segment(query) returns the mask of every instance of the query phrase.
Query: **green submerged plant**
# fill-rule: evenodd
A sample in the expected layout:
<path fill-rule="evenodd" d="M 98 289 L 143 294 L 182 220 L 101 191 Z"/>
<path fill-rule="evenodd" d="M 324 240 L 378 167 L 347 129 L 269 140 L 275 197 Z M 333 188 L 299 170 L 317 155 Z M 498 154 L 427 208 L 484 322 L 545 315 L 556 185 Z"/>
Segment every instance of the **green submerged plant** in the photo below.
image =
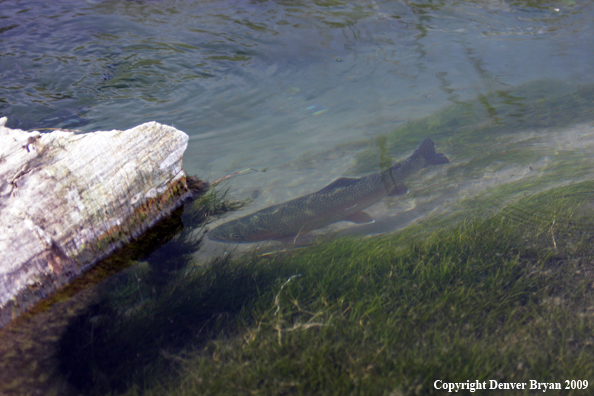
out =
<path fill-rule="evenodd" d="M 321 241 L 309 247 L 275 255 L 218 258 L 209 266 L 182 270 L 156 293 L 136 294 L 136 309 L 123 309 L 107 298 L 73 323 L 61 343 L 63 369 L 84 394 L 122 393 L 129 395 L 276 395 L 381 395 L 444 394 L 433 387 L 433 381 L 456 382 L 496 380 L 500 382 L 562 382 L 566 379 L 590 379 L 594 373 L 594 318 L 592 216 L 593 182 L 583 182 L 527 197 L 489 218 L 463 223 L 427 235 L 420 232 L 422 224 L 393 235 L 362 239 L 338 239 Z M 517 219 L 518 211 L 540 215 Z M 130 281 L 130 295 L 136 286 Z"/>
<path fill-rule="evenodd" d="M 360 239 L 324 238 L 307 247 L 261 256 L 256 249 L 241 257 L 220 256 L 204 267 L 193 264 L 193 254 L 205 235 L 193 229 L 207 218 L 242 204 L 227 202 L 223 189 L 198 199 L 183 218 L 184 230 L 149 259 L 147 265 L 132 267 L 118 279 L 99 302 L 74 319 L 60 341 L 61 370 L 80 393 L 91 395 L 117 394 L 136 395 L 397 395 L 445 393 L 433 387 L 434 381 L 559 382 L 591 378 L 594 373 L 594 287 L 592 221 L 594 182 L 587 181 L 593 162 L 577 149 L 542 146 L 543 134 L 515 135 L 530 128 L 562 127 L 593 119 L 594 86 L 538 81 L 506 91 L 496 91 L 404 125 L 384 137 L 376 137 L 360 155 L 353 173 L 380 169 L 392 163 L 390 153 L 414 147 L 422 136 L 438 137 L 454 160 L 445 173 L 450 184 L 484 178 L 485 172 L 524 172 L 522 177 L 506 180 L 485 191 L 467 195 L 447 211 L 392 235 Z M 457 143 L 448 149 L 449 138 L 455 134 Z M 444 187 L 435 183 L 427 189 Z"/>
<path fill-rule="evenodd" d="M 405 152 L 415 147 L 419 140 L 425 137 L 431 137 L 442 150 L 442 141 L 447 141 L 454 135 L 456 143 L 451 148 L 451 153 L 460 158 L 466 158 L 481 153 L 481 164 L 488 164 L 496 160 L 503 161 L 507 158 L 518 158 L 517 152 L 518 148 L 514 148 L 514 152 L 503 153 L 499 150 L 486 150 L 487 147 L 497 147 L 499 136 L 539 128 L 560 128 L 583 122 L 594 120 L 594 111 L 591 105 L 594 100 L 594 84 L 573 84 L 557 81 L 535 81 L 507 90 L 494 91 L 488 94 L 479 94 L 476 99 L 450 106 L 429 116 L 406 123 L 392 131 L 383 139 L 367 141 L 367 147 L 358 154 L 349 173 L 358 174 L 376 171 L 382 168 L 386 152 Z"/>

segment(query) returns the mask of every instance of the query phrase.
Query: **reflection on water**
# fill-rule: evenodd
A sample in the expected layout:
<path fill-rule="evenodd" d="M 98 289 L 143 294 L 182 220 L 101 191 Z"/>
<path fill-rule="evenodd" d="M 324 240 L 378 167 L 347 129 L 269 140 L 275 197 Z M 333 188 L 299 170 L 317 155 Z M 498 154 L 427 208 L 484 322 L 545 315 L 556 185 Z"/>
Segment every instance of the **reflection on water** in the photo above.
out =
<path fill-rule="evenodd" d="M 587 0 L 535 1 L 316 1 L 72 1 L 48 2 L 0 0 L 0 115 L 8 117 L 8 127 L 31 128 L 60 127 L 88 131 L 113 128 L 124 129 L 151 120 L 173 125 L 191 135 L 183 166 L 187 172 L 212 181 L 246 168 L 256 169 L 224 181 L 230 197 L 253 201 L 210 226 L 319 190 L 342 176 L 360 176 L 380 170 L 408 155 L 421 139 L 431 137 L 452 162 L 445 168 L 424 170 L 409 185 L 410 195 L 385 200 L 369 209 L 376 223 L 353 227 L 341 222 L 323 232 L 359 235 L 389 233 L 431 217 L 433 228 L 442 228 L 447 221 L 490 215 L 523 196 L 588 179 L 592 165 L 592 109 L 594 70 L 593 6 Z M 204 306 L 204 316 L 181 320 L 157 316 L 150 342 L 140 337 L 133 348 L 112 333 L 95 342 L 104 349 L 89 366 L 81 362 L 75 388 L 103 393 L 112 387 L 124 390 L 129 379 L 138 380 L 145 364 L 161 353 L 160 348 L 177 351 L 193 341 L 191 334 L 213 334 L 243 307 L 239 301 L 218 302 L 205 295 L 178 295 L 166 287 L 171 265 L 200 261 L 242 248 L 200 239 L 202 231 L 191 228 L 196 222 L 186 219 L 183 240 L 171 241 L 135 267 L 137 271 L 153 271 L 143 284 L 133 272 L 121 275 L 135 301 L 124 312 L 102 302 L 74 320 L 70 347 L 82 346 L 88 329 L 117 327 L 162 289 Z M 62 372 L 38 381 L 50 395 L 73 371 L 72 362 L 88 359 L 86 345 L 78 357 L 75 349 L 63 349 Z M 234 279 L 231 270 L 229 285 L 210 283 L 235 296 L 257 296 L 259 292 Z M 115 380 L 113 360 L 133 350 L 139 357 Z M 543 220 L 540 214 L 513 207 L 506 212 L 513 221 Z M 587 224 L 563 222 L 586 233 Z M 159 338 L 164 331 L 179 334 L 172 340 Z M 178 311 L 193 316 L 195 308 L 183 306 Z M 121 293 L 104 295 L 120 301 L 127 301 Z M 588 202 L 581 202 L 577 213 L 590 207 Z M 212 319 L 223 304 L 225 315 Z"/>

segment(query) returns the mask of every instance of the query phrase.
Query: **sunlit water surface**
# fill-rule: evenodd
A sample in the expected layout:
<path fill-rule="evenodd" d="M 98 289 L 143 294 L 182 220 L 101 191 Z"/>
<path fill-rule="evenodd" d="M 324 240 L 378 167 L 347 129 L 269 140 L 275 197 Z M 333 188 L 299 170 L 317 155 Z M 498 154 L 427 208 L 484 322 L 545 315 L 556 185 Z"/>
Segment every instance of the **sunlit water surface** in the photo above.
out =
<path fill-rule="evenodd" d="M 152 120 L 175 126 L 191 136 L 184 158 L 185 172 L 210 181 L 247 168 L 256 169 L 225 181 L 232 199 L 254 199 L 243 210 L 228 215 L 217 223 L 318 190 L 339 177 L 348 175 L 358 149 L 334 150 L 339 145 L 383 135 L 406 122 L 493 91 L 506 90 L 534 80 L 554 80 L 580 84 L 594 82 L 594 6 L 587 0 L 538 2 L 493 0 L 475 1 L 240 1 L 64 1 L 0 1 L 0 115 L 8 117 L 8 126 L 25 129 L 60 127 L 86 131 L 124 129 Z M 483 190 L 499 180 L 521 178 L 527 170 L 511 168 L 484 171 L 485 177 L 466 182 L 448 180 L 446 166 L 428 171 L 410 185 L 409 197 L 389 199 L 368 209 L 379 221 L 368 227 L 342 223 L 334 227 L 369 234 L 393 231 L 436 211 L 445 212 L 459 197 Z M 566 145 L 576 141 L 545 132 L 535 132 L 544 146 Z M 457 143 L 455 131 L 447 142 L 436 139 L 436 147 L 456 163 L 452 152 Z M 198 254 L 203 259 L 230 248 L 223 244 L 208 241 Z M 429 183 L 436 195 L 414 194 Z M 411 154 L 404 150 L 392 154 L 397 159 Z M 506 139 L 507 145 L 523 139 L 520 135 Z M 548 156 L 533 166 L 546 166 Z M 582 135 L 591 136 L 592 130 L 582 130 Z"/>

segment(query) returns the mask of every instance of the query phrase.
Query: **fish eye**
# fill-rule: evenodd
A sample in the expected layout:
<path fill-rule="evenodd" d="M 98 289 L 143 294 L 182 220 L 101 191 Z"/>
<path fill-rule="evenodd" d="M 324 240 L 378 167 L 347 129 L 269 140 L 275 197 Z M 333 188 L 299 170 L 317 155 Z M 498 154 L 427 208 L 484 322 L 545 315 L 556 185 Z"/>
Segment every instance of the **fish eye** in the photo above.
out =
<path fill-rule="evenodd" d="M 230 236 L 231 239 L 239 239 L 240 237 L 240 235 L 236 233 L 231 233 Z"/>

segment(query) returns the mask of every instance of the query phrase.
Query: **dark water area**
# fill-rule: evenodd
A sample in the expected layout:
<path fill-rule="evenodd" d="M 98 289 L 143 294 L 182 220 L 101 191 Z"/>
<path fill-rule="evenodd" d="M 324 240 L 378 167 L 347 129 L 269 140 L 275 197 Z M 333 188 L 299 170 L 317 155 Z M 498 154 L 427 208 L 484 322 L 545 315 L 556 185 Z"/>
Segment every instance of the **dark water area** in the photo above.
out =
<path fill-rule="evenodd" d="M 251 200 L 247 205 L 214 221 L 210 228 L 242 215 L 319 190 L 341 176 L 364 176 L 408 155 L 427 136 L 451 161 L 447 166 L 426 170 L 408 182 L 409 195 L 387 199 L 367 210 L 376 222 L 364 225 L 341 222 L 319 232 L 355 236 L 386 235 L 425 223 L 436 229 L 495 214 L 504 207 L 513 224 L 550 221 L 544 206 L 516 207 L 521 198 L 591 180 L 594 143 L 594 5 L 587 0 L 363 1 L 259 1 L 229 0 L 129 1 L 69 0 L 52 2 L 0 0 L 0 116 L 8 117 L 7 127 L 24 129 L 63 128 L 85 132 L 129 128 L 151 120 L 174 126 L 191 136 L 183 161 L 186 172 L 211 182 L 234 172 L 252 169 L 222 183 L 231 200 Z M 299 285 L 297 274 L 311 282 L 325 277 L 292 264 L 233 267 L 228 254 L 249 251 L 255 246 L 218 243 L 205 238 L 196 208 L 186 207 L 174 230 L 139 255 L 129 256 L 132 266 L 97 287 L 83 303 L 67 302 L 28 323 L 28 335 L 3 358 L 3 367 L 18 367 L 10 383 L 0 384 L 0 394 L 142 394 L 162 372 L 175 383 L 177 373 L 186 369 L 192 351 L 205 350 L 224 361 L 225 352 L 216 337 L 252 339 L 242 326 L 255 317 L 280 311 L 278 298 L 285 285 Z M 568 218 L 555 218 L 543 234 L 556 250 L 564 238 L 553 231 L 560 223 L 567 235 L 587 238 L 589 198 L 578 202 Z M 525 306 L 539 289 L 531 283 L 509 307 Z M 329 286 L 316 301 L 349 292 Z M 323 262 L 335 253 L 319 248 L 311 263 Z M 589 184 L 584 189 L 567 193 L 572 197 L 590 197 Z M 420 380 L 414 379 L 406 391 L 385 394 L 412 394 Z M 410 296 L 422 288 L 422 280 L 413 280 L 410 287 Z M 47 328 L 42 341 L 35 340 L 35 326 Z M 501 255 L 493 235 L 484 245 Z M 262 295 L 275 303 L 271 308 L 257 304 Z M 589 254 L 571 256 L 575 263 L 586 261 Z M 506 283 L 522 278 L 513 268 Z M 352 279 L 362 279 L 372 270 L 366 267 Z M 217 260 L 211 272 L 201 266 L 213 259 Z M 288 394 L 316 394 L 308 387 Z M 245 347 L 235 354 L 250 362 Z M 483 278 L 462 278 L 467 281 L 488 284 Z M 505 227 L 484 227 L 506 235 Z M 358 251 L 362 261 L 370 251 L 360 247 Z M 421 368 L 409 377 L 425 378 Z M 307 326 L 322 323 L 309 317 Z M 297 309 L 291 317 L 305 314 Z"/>

